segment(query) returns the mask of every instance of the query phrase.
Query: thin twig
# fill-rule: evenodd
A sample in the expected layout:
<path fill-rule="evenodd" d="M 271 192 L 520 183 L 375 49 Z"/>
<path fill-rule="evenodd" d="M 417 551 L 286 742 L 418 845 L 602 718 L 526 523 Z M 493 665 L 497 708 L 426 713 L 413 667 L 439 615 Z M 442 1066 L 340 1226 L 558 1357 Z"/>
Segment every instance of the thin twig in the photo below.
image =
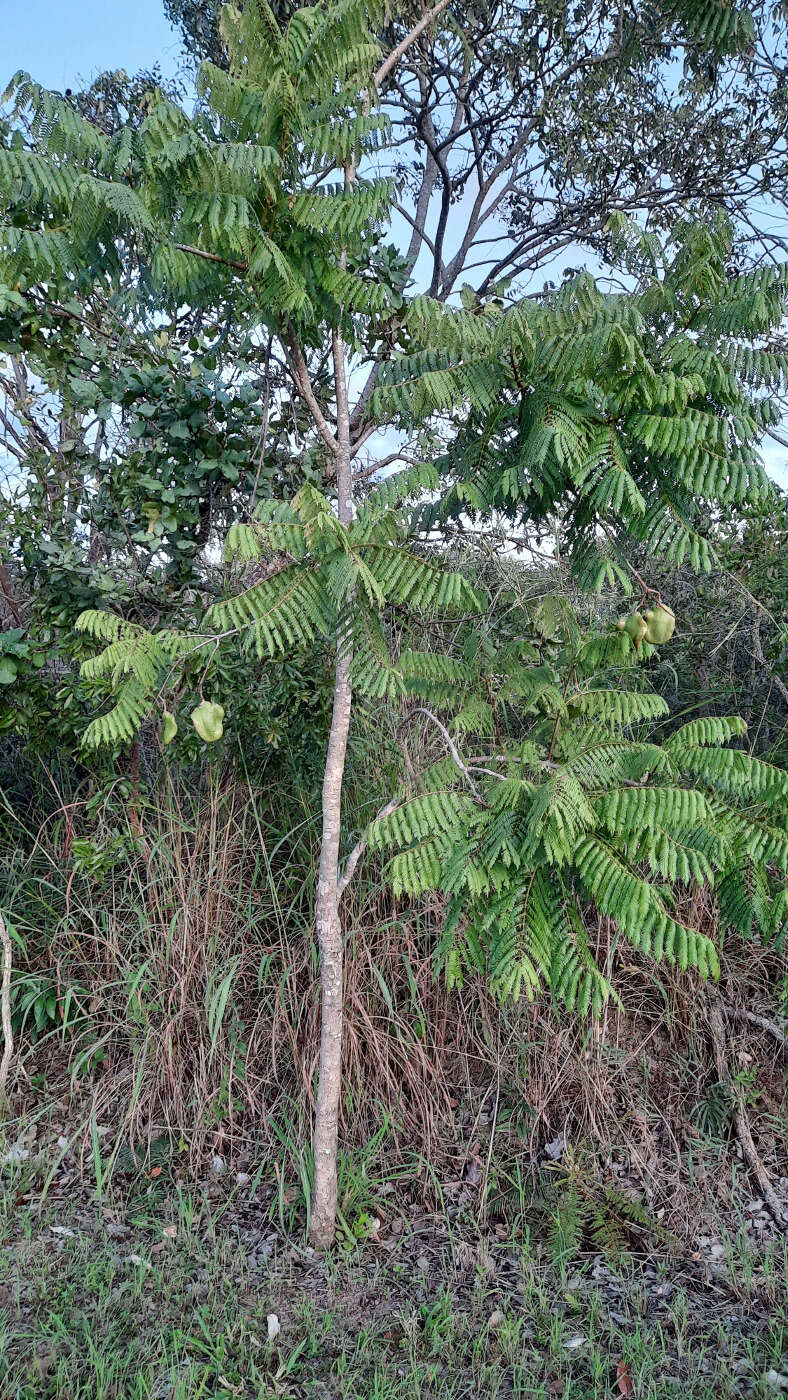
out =
<path fill-rule="evenodd" d="M 437 727 L 442 735 L 453 760 L 465 778 L 477 801 L 483 802 L 482 796 L 471 775 L 468 767 L 462 759 L 456 746 L 444 724 L 433 712 L 425 707 L 417 707 L 412 710 L 400 724 L 397 733 L 416 715 L 423 714 Z"/>

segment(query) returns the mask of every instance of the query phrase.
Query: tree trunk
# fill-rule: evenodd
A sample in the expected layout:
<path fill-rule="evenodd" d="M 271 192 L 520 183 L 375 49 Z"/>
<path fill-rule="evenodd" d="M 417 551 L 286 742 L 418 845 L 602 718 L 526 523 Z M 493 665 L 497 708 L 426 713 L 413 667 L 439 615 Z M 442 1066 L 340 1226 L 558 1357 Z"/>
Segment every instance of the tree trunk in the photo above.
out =
<path fill-rule="evenodd" d="M 310 1235 L 312 1245 L 323 1249 L 333 1241 L 337 1203 L 337 1155 L 343 1028 L 343 941 L 339 909 L 338 866 L 341 826 L 341 792 L 351 711 L 352 693 L 349 675 L 350 657 L 348 650 L 339 650 L 336 663 L 332 717 L 323 786 L 323 824 L 316 906 L 317 936 L 320 950 L 322 987 L 320 1056 L 313 1144 L 314 1180 Z"/>
<path fill-rule="evenodd" d="M 322 834 L 316 902 L 316 923 L 321 965 L 321 1031 L 317 1097 L 313 1141 L 314 1185 L 311 1211 L 310 1240 L 315 1248 L 326 1248 L 334 1239 L 337 1202 L 337 1156 L 343 1032 L 343 942 L 339 908 L 339 864 L 341 829 L 341 799 L 352 702 L 350 638 L 341 634 L 337 638 L 333 702 L 322 793 Z M 339 518 L 344 525 L 353 519 L 350 430 L 342 337 L 335 333 L 333 350 L 337 408 L 337 439 L 340 450 L 335 459 Z"/>

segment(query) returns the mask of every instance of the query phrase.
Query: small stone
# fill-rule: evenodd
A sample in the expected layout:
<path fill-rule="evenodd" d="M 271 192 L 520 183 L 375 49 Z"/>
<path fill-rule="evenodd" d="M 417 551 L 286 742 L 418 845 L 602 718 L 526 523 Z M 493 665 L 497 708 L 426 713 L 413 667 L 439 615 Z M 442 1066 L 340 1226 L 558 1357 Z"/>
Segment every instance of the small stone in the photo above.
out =
<path fill-rule="evenodd" d="M 248 1173 L 240 1171 L 236 1175 L 236 1184 L 240 1187 L 247 1187 L 250 1183 L 251 1179 Z"/>
<path fill-rule="evenodd" d="M 788 1390 L 788 1375 L 778 1372 L 772 1368 L 765 1374 L 764 1379 L 765 1384 L 775 1389 L 782 1390 Z"/>
<path fill-rule="evenodd" d="M 586 1340 L 585 1336 L 581 1334 L 575 1334 L 564 1343 L 564 1348 L 567 1350 L 575 1350 L 582 1346 Z"/>
<path fill-rule="evenodd" d="M 224 1159 L 219 1155 L 217 1154 L 212 1157 L 211 1168 L 212 1172 L 216 1175 L 220 1175 L 224 1173 L 226 1169 L 226 1165 Z"/>
<path fill-rule="evenodd" d="M 713 1259 L 722 1259 L 725 1255 L 725 1247 L 720 1243 L 716 1243 L 711 1246 L 709 1253 Z"/>
<path fill-rule="evenodd" d="M 419 1269 L 426 1272 L 430 1267 L 430 1259 L 425 1255 L 420 1255 L 416 1262 Z"/>
<path fill-rule="evenodd" d="M 9 1165 L 28 1160 L 30 1156 L 30 1150 L 18 1144 L 12 1147 L 2 1158 L 2 1165 Z"/>
<path fill-rule="evenodd" d="M 505 1320 L 503 1312 L 495 1309 L 488 1319 L 488 1328 L 491 1330 L 495 1330 L 501 1326 Z"/>
<path fill-rule="evenodd" d="M 61 1152 L 67 1151 L 70 1145 L 70 1140 L 64 1135 L 60 1135 L 57 1140 L 57 1145 Z"/>
<path fill-rule="evenodd" d="M 272 1313 L 267 1316 L 267 1333 L 269 1341 L 273 1341 L 279 1334 L 281 1330 L 281 1325 L 276 1314 Z"/>

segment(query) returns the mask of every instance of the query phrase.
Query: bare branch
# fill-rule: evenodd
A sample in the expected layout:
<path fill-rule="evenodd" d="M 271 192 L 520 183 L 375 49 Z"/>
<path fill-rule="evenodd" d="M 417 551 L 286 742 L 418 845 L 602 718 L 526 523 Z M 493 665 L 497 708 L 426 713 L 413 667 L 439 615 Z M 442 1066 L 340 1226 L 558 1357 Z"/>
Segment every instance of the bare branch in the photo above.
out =
<path fill-rule="evenodd" d="M 407 715 L 398 728 L 398 735 L 404 726 L 416 715 L 423 714 L 437 727 L 441 734 L 453 760 L 470 787 L 477 801 L 483 802 L 482 796 L 471 775 L 446 727 L 438 717 L 430 710 L 425 707 L 416 707 Z"/>
<path fill-rule="evenodd" d="M 311 412 L 314 421 L 324 441 L 334 455 L 338 455 L 340 448 L 337 439 L 331 430 L 323 414 L 313 389 L 304 357 L 294 332 L 291 327 L 287 334 L 287 345 L 290 353 L 289 364 L 290 371 Z"/>
<path fill-rule="evenodd" d="M 424 14 L 419 21 L 390 53 L 375 73 L 373 80 L 374 87 L 379 88 L 403 56 L 429 26 L 448 6 L 450 0 L 440 0 Z"/>
<path fill-rule="evenodd" d="M 343 873 L 338 882 L 338 890 L 340 899 L 352 879 L 360 859 L 368 844 L 368 838 L 365 832 L 355 845 L 349 856 Z M 401 801 L 399 797 L 389 799 L 377 813 L 373 821 L 381 820 L 397 809 Z"/>
<path fill-rule="evenodd" d="M 175 248 L 179 251 L 216 263 L 228 266 L 234 269 L 245 273 L 248 272 L 248 264 L 240 261 L 228 258 L 203 250 L 191 245 L 175 244 Z"/>
<path fill-rule="evenodd" d="M 788 1032 L 775 1021 L 770 1018 L 751 1011 L 746 1008 L 724 1005 L 725 1015 L 731 1020 L 743 1020 L 760 1028 L 773 1037 L 784 1048 L 788 1042 Z"/>

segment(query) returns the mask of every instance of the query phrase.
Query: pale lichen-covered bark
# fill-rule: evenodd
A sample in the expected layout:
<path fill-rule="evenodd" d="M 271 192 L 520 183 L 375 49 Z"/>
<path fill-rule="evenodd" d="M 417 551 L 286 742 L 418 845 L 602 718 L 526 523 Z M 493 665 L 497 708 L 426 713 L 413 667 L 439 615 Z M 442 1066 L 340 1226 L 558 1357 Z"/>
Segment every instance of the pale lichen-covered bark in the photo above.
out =
<path fill-rule="evenodd" d="M 343 942 L 339 908 L 340 895 L 339 876 L 342 788 L 352 703 L 351 663 L 352 657 L 349 637 L 338 635 L 333 700 L 322 795 L 322 835 L 316 904 L 316 924 L 321 963 L 321 1032 L 318 1083 L 313 1141 L 314 1185 L 309 1238 L 315 1247 L 325 1248 L 334 1238 L 337 1201 L 337 1151 L 343 1032 Z M 337 407 L 337 440 L 340 451 L 335 455 L 339 519 L 346 525 L 353 517 L 350 429 L 343 344 L 340 336 L 335 333 L 333 346 Z"/>
<path fill-rule="evenodd" d="M 332 716 L 323 786 L 323 827 L 316 907 L 317 936 L 320 950 L 322 983 L 320 1056 L 313 1144 L 314 1182 L 310 1236 L 315 1247 L 325 1247 L 333 1240 L 337 1201 L 337 1146 L 343 1027 L 343 943 L 339 907 L 338 868 L 341 822 L 341 793 L 352 700 L 352 691 L 349 677 L 350 655 L 346 649 L 337 655 Z"/>

